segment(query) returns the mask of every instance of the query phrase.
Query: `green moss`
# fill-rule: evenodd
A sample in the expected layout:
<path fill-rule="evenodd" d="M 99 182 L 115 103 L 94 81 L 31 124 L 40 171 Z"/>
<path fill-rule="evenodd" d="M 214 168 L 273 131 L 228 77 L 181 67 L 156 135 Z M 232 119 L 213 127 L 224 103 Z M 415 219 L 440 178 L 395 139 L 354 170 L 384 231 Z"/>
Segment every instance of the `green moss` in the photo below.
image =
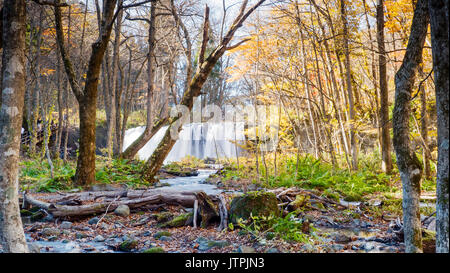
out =
<path fill-rule="evenodd" d="M 155 239 L 159 239 L 160 237 L 165 236 L 169 237 L 173 235 L 170 232 L 166 231 L 160 231 L 158 232 L 153 236 Z"/>
<path fill-rule="evenodd" d="M 120 244 L 119 249 L 119 250 L 124 251 L 130 251 L 138 246 L 138 241 L 134 240 L 126 240 Z"/>
<path fill-rule="evenodd" d="M 280 213 L 277 204 L 278 203 L 275 194 L 270 192 L 258 191 L 254 191 L 234 198 L 231 203 L 230 208 L 230 221 L 233 223 L 237 223 L 238 219 L 241 218 L 245 220 L 251 216 L 249 215 L 258 216 L 268 216 L 273 215 L 278 216 Z"/>
<path fill-rule="evenodd" d="M 156 219 L 158 223 L 166 222 L 172 219 L 173 218 L 173 214 L 170 212 L 161 212 L 163 213 L 156 214 Z"/>
<path fill-rule="evenodd" d="M 165 253 L 165 250 L 163 248 L 159 247 L 154 247 L 147 249 L 142 252 L 143 253 Z"/>
<path fill-rule="evenodd" d="M 182 214 L 165 223 L 159 225 L 159 227 L 178 227 L 185 226 L 187 222 L 190 217 L 193 217 L 193 213 L 192 212 L 190 213 Z"/>

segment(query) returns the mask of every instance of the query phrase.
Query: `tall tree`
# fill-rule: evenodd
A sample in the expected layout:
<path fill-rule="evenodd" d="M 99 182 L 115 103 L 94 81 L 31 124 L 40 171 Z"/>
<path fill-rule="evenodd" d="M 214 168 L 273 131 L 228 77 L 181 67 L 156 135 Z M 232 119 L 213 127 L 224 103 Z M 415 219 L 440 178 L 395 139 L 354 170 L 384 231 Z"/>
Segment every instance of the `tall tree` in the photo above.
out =
<path fill-rule="evenodd" d="M 25 57 L 26 9 L 25 0 L 5 0 L 3 7 L 2 33 L 3 47 L 1 78 L 2 76 L 1 87 L 0 132 L 0 152 L 1 156 L 0 165 L 0 241 L 5 252 L 28 252 L 28 246 L 27 246 L 21 220 L 18 199 L 18 167 L 20 147 L 20 141 L 23 112 L 25 89 Z"/>
<path fill-rule="evenodd" d="M 385 49 L 384 32 L 384 7 L 383 0 L 378 0 L 377 5 L 376 11 L 377 23 L 377 36 L 379 68 L 379 75 L 380 97 L 380 106 L 379 121 L 381 125 L 381 142 L 382 164 L 382 170 L 388 174 L 390 174 L 392 170 L 392 162 L 390 152 L 389 113 L 388 91 L 387 72 L 387 61 Z"/>
<path fill-rule="evenodd" d="M 422 53 L 427 31 L 429 20 L 428 5 L 427 0 L 418 0 L 414 13 L 411 30 L 405 55 L 401 66 L 395 76 L 395 104 L 393 112 L 393 142 L 397 158 L 397 164 L 402 182 L 403 196 L 403 215 L 404 235 L 406 252 L 422 252 L 422 240 L 419 202 L 421 189 L 420 182 L 422 174 L 422 166 L 411 146 L 409 120 L 411 112 L 410 102 L 417 72 L 422 60 Z"/>
<path fill-rule="evenodd" d="M 437 112 L 438 148 L 437 179 L 437 192 L 436 215 L 437 221 L 436 230 L 437 234 L 436 241 L 436 252 L 449 253 L 449 71 L 449 5 L 448 1 L 442 0 L 429 0 L 429 5 L 431 32 L 432 50 L 436 103 Z"/>
<path fill-rule="evenodd" d="M 61 7 L 57 5 L 54 7 L 57 41 L 68 79 L 72 90 L 79 104 L 80 137 L 79 144 L 79 155 L 77 161 L 75 180 L 76 185 L 85 185 L 95 182 L 95 129 L 97 98 L 97 92 L 100 69 L 101 65 L 112 30 L 115 12 L 116 0 L 106 0 L 102 13 L 98 39 L 92 45 L 92 50 L 88 65 L 88 70 L 86 74 L 86 80 L 83 91 L 81 88 L 71 59 L 67 53 L 64 44 L 64 38 L 61 11 Z M 60 3 L 60 0 L 56 0 L 56 3 Z"/>

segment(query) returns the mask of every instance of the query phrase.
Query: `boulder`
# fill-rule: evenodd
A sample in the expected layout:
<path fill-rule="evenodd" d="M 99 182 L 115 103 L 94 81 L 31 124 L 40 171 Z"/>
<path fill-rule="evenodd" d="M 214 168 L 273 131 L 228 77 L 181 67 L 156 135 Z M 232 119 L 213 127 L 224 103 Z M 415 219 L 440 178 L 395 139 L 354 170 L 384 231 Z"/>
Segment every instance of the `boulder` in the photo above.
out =
<path fill-rule="evenodd" d="M 114 211 L 115 214 L 121 216 L 126 217 L 130 215 L 130 208 L 126 205 L 121 205 L 117 207 Z"/>
<path fill-rule="evenodd" d="M 168 227 L 172 228 L 175 227 L 179 227 L 187 225 L 190 225 L 193 221 L 193 214 L 192 212 L 190 213 L 182 214 L 176 217 L 171 220 L 164 223 L 159 224 L 158 227 Z"/>
<path fill-rule="evenodd" d="M 61 234 L 61 231 L 59 229 L 55 228 L 44 228 L 42 231 L 42 235 L 47 236 L 57 236 Z"/>
<path fill-rule="evenodd" d="M 63 221 L 60 225 L 60 228 L 63 229 L 71 229 L 72 225 L 72 222 L 67 221 Z"/>
<path fill-rule="evenodd" d="M 272 215 L 279 216 L 280 212 L 277 205 L 277 199 L 274 193 L 260 191 L 254 192 L 249 192 L 241 196 L 235 197 L 232 201 L 230 207 L 229 216 L 232 223 L 236 224 L 239 218 L 241 218 L 244 220 L 250 218 L 250 215 L 257 216 L 268 216 Z"/>

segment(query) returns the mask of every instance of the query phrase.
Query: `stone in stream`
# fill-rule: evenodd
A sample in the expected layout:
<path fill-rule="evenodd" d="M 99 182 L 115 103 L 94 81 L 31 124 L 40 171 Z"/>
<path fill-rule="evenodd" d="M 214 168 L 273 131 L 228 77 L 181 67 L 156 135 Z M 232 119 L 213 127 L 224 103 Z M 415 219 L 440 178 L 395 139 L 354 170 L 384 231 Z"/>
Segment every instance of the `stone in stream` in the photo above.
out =
<path fill-rule="evenodd" d="M 72 225 L 72 222 L 67 221 L 63 221 L 60 225 L 60 228 L 63 229 L 71 229 Z"/>
<path fill-rule="evenodd" d="M 119 205 L 114 211 L 115 214 L 121 216 L 125 217 L 130 215 L 130 208 L 126 205 Z"/>
<path fill-rule="evenodd" d="M 257 216 L 267 216 L 274 215 L 278 216 L 280 212 L 278 208 L 278 202 L 276 197 L 274 193 L 268 192 L 259 191 L 257 192 L 249 192 L 241 196 L 236 197 L 232 200 L 229 213 L 231 222 L 236 224 L 239 218 L 241 218 L 244 220 L 248 219 L 250 215 Z"/>

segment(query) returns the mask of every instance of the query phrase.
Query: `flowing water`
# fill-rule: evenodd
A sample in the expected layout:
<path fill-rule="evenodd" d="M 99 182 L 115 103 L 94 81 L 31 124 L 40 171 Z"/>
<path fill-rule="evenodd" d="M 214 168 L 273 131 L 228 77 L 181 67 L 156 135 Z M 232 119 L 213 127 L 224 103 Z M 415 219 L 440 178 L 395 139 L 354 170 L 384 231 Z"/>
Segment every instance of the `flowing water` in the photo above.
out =
<path fill-rule="evenodd" d="M 244 131 L 244 122 L 219 122 L 217 123 L 192 123 L 183 125 L 177 141 L 164 162 L 166 164 L 175 161 L 179 161 L 183 158 L 189 155 L 202 159 L 209 158 L 230 158 L 234 157 L 241 152 L 238 146 L 235 145 L 234 142 L 240 142 L 245 140 Z M 163 126 L 137 154 L 142 161 L 148 159 L 161 141 L 169 126 Z M 136 140 L 146 128 L 142 126 L 130 129 L 125 132 L 124 143 L 124 150 Z"/>

